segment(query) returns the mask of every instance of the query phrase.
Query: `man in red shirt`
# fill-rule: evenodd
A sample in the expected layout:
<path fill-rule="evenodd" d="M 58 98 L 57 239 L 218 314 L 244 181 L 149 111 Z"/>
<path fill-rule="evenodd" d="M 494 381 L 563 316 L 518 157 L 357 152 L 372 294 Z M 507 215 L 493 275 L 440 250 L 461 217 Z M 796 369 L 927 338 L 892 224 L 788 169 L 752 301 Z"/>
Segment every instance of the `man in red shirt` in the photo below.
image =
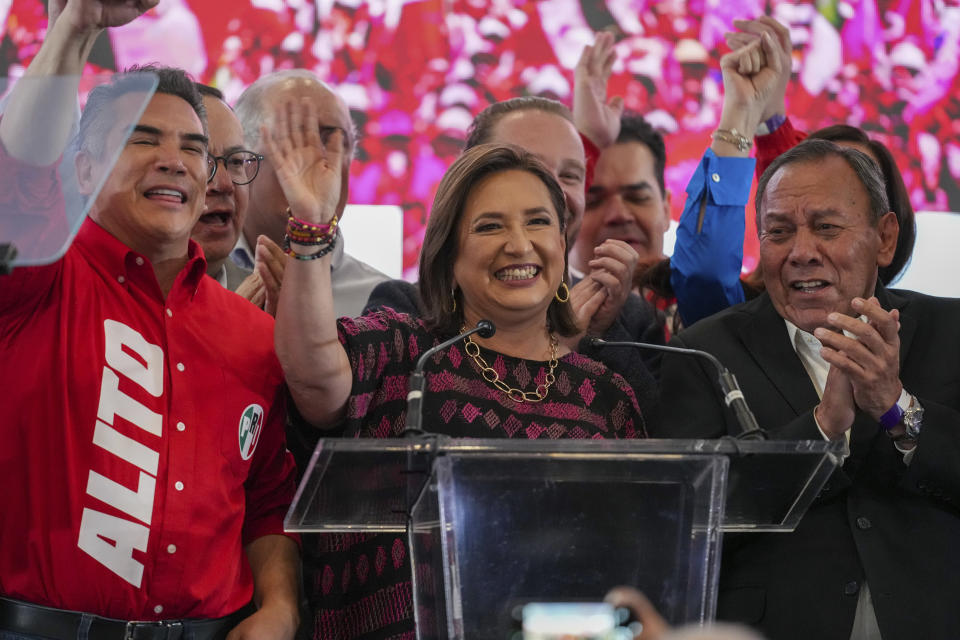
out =
<path fill-rule="evenodd" d="M 203 208 L 205 187 L 210 174 L 204 109 L 192 81 L 178 69 L 155 69 L 161 80 L 67 254 L 51 265 L 19 268 L 0 278 L 0 413 L 5 416 L 0 432 L 0 611 L 0 637 L 31 638 L 174 638 L 217 639 L 292 638 L 297 624 L 297 541 L 283 535 L 282 521 L 294 490 L 294 467 L 283 438 L 284 392 L 282 374 L 272 347 L 273 319 L 207 277 L 203 252 L 188 237 Z M 3 185 L 7 199 L 57 190 L 56 173 L 49 170 L 69 136 L 75 98 L 49 86 L 22 84 L 15 89 L 0 124 L 0 166 L 16 166 L 21 177 L 36 165 L 32 180 Z M 153 4 L 71 0 L 65 4 L 28 72 L 28 76 L 80 75 L 93 42 L 103 28 L 127 23 Z M 77 173 L 81 193 L 91 193 L 94 170 L 104 161 L 104 143 L 126 137 L 113 113 L 132 109 L 143 93 L 117 82 L 92 92 L 81 121 Z M 36 215 L 56 214 L 40 205 Z"/>

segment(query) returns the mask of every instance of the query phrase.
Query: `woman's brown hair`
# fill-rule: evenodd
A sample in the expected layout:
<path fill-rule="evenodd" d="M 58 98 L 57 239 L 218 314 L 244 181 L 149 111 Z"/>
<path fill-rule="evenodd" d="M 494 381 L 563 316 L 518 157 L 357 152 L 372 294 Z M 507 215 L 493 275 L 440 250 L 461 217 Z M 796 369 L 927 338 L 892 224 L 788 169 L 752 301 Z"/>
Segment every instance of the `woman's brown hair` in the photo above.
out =
<path fill-rule="evenodd" d="M 548 169 L 532 154 L 516 146 L 500 144 L 482 144 L 465 151 L 446 172 L 438 188 L 425 233 L 419 264 L 419 288 L 423 319 L 427 327 L 444 335 L 452 335 L 460 331 L 463 324 L 463 303 L 455 298 L 453 270 L 458 256 L 458 230 L 469 195 L 480 182 L 489 176 L 506 171 L 517 170 L 529 172 L 540 180 L 546 187 L 557 216 L 560 234 L 564 234 L 566 201 L 562 190 Z M 547 311 L 547 327 L 563 336 L 575 335 L 579 332 L 569 305 L 553 299 Z M 563 281 L 568 282 L 566 253 L 563 268 Z"/>

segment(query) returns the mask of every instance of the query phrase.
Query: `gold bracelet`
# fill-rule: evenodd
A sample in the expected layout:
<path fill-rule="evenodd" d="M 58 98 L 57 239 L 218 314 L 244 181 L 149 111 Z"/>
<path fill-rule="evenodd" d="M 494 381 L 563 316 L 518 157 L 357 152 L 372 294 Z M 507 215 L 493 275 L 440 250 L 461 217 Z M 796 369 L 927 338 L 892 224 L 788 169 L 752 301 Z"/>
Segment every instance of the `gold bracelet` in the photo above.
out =
<path fill-rule="evenodd" d="M 740 152 L 748 152 L 752 145 L 752 140 L 739 133 L 735 128 L 730 130 L 722 129 L 718 129 L 710 135 L 713 140 L 717 140 L 731 144 L 737 147 Z"/>

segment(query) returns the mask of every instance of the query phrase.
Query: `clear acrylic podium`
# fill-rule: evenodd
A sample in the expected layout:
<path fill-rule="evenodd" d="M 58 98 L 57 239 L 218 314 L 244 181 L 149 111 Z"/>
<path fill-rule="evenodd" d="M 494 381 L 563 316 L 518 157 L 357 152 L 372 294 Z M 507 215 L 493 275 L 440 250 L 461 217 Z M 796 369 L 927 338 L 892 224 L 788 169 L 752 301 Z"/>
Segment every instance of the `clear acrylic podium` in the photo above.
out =
<path fill-rule="evenodd" d="M 844 444 L 821 441 L 652 440 L 608 441 L 457 440 L 433 436 L 404 439 L 321 439 L 311 459 L 286 520 L 286 529 L 297 532 L 407 531 L 411 557 L 418 638 L 463 639 L 509 639 L 514 608 L 529 601 L 600 600 L 612 586 L 631 585 L 643 591 L 671 623 L 706 621 L 714 616 L 722 531 L 789 531 L 794 528 L 840 460 Z"/>

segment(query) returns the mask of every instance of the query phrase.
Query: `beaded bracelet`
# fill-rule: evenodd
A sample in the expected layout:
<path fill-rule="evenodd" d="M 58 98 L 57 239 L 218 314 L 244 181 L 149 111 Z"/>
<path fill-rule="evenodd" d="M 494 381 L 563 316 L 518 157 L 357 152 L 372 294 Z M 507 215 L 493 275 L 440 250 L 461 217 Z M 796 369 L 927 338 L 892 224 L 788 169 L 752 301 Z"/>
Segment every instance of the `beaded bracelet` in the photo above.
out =
<path fill-rule="evenodd" d="M 289 237 L 285 235 L 283 243 L 283 250 L 285 254 L 295 259 L 306 261 L 315 260 L 323 257 L 329 253 L 335 248 L 337 239 L 339 235 L 336 228 L 333 229 L 332 236 L 328 242 L 322 243 L 316 242 L 309 246 L 319 246 L 324 245 L 320 250 L 315 253 L 309 254 L 299 254 L 292 250 L 291 245 L 291 241 Z"/>
<path fill-rule="evenodd" d="M 288 227 L 287 234 L 292 243 L 309 245 L 316 244 L 325 244 L 331 240 L 336 232 L 337 227 L 333 227 L 329 231 L 321 232 L 307 233 L 300 231 L 293 230 Z"/>
<path fill-rule="evenodd" d="M 324 224 L 318 225 L 294 217 L 288 206 L 287 211 L 288 218 L 287 225 L 287 237 L 291 243 L 310 246 L 314 246 L 328 243 L 332 241 L 338 225 L 338 217 L 335 215 L 329 224 Z"/>
<path fill-rule="evenodd" d="M 332 234 L 319 236 L 305 237 L 298 237 L 285 234 L 290 243 L 302 246 L 320 246 L 328 244 L 332 241 L 333 237 L 336 233 L 335 229 Z"/>

